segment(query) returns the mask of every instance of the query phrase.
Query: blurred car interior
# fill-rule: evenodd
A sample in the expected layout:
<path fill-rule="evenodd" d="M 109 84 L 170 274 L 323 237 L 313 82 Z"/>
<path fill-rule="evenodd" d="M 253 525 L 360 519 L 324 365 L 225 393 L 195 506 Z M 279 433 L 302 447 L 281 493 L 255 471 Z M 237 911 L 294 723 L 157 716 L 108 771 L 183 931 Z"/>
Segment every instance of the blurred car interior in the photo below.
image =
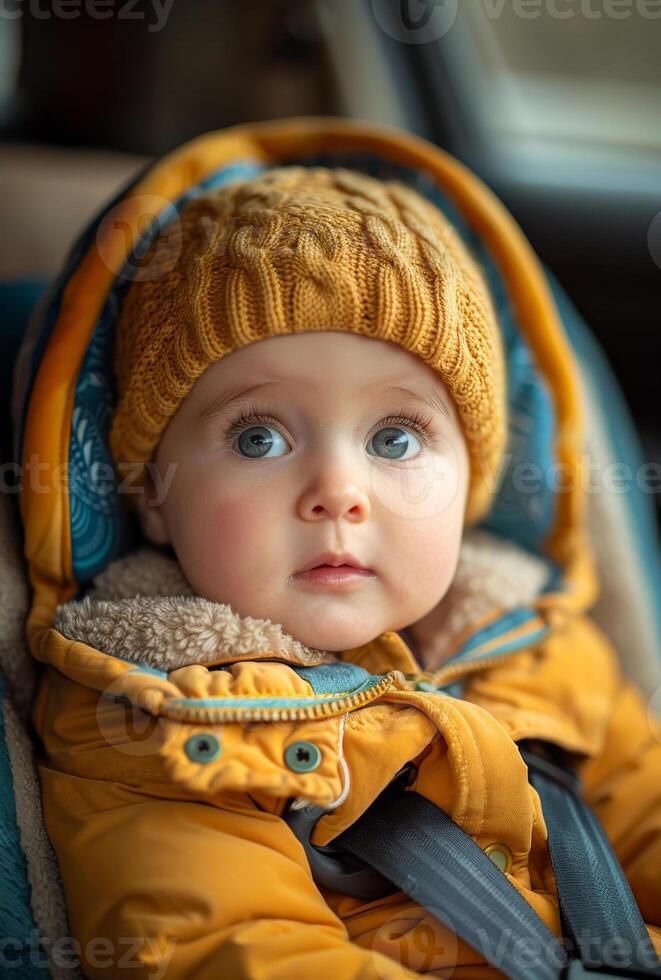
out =
<path fill-rule="evenodd" d="M 254 0 L 249 5 L 213 0 L 176 0 L 169 4 L 144 3 L 132 6 L 132 17 L 93 18 L 83 3 L 66 18 L 38 14 L 25 4 L 21 16 L 0 18 L 0 221 L 8 232 L 0 241 L 0 278 L 52 277 L 81 226 L 148 158 L 204 131 L 246 121 L 304 114 L 338 114 L 400 126 L 434 141 L 471 167 L 505 202 L 550 270 L 561 282 L 603 348 L 622 386 L 649 461 L 661 461 L 656 351 L 661 273 L 661 18 L 607 17 L 597 0 L 579 12 L 575 0 L 526 6 L 526 16 L 503 0 L 444 0 L 451 20 L 430 36 L 390 28 L 387 12 L 391 0 Z M 413 22 L 433 13 L 443 1 L 402 0 Z"/>

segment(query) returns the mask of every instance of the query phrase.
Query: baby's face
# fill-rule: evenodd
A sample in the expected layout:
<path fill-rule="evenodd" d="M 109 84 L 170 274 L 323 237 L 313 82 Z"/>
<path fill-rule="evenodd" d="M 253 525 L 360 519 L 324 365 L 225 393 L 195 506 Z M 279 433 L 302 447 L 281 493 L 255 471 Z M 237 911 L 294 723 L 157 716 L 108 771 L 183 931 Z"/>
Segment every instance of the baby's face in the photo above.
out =
<path fill-rule="evenodd" d="M 269 619 L 308 646 L 337 652 L 364 644 L 385 631 L 414 624 L 441 600 L 453 578 L 460 546 L 469 470 L 468 453 L 451 398 L 443 382 L 422 360 L 393 343 L 337 331 L 281 335 L 251 344 L 212 364 L 199 379 L 164 431 L 153 459 L 163 485 L 173 472 L 164 499 L 139 493 L 135 498 L 144 532 L 155 543 L 172 545 L 188 581 L 199 595 L 230 606 L 241 615 Z M 303 576 L 299 571 L 327 552 L 351 554 L 368 572 L 349 574 L 346 568 Z"/>

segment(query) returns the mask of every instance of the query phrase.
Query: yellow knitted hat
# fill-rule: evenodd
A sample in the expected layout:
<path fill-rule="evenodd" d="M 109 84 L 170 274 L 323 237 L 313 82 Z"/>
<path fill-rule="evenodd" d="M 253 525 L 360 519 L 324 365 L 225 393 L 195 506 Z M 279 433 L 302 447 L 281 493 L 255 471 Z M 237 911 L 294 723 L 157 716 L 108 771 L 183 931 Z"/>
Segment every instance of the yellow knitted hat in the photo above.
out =
<path fill-rule="evenodd" d="M 420 357 L 439 374 L 453 397 L 472 463 L 464 522 L 472 524 L 486 513 L 503 456 L 506 433 L 505 369 L 501 337 L 488 290 L 477 265 L 454 229 L 437 207 L 397 180 L 382 181 L 346 168 L 278 166 L 253 179 L 233 182 L 185 204 L 174 227 L 156 240 L 126 294 L 116 326 L 114 361 L 118 399 L 110 434 L 110 448 L 118 469 L 149 461 L 166 425 L 209 364 L 248 344 L 272 336 L 312 330 L 343 330 L 397 343 Z"/>

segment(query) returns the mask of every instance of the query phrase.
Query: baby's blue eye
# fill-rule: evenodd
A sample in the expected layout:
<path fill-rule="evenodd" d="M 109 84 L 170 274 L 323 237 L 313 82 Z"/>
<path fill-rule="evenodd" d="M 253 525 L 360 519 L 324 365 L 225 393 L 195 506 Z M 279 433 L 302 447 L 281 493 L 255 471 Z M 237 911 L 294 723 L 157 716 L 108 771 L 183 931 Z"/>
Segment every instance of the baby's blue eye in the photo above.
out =
<path fill-rule="evenodd" d="M 409 447 L 411 438 L 418 445 L 418 449 L 423 449 L 418 439 L 411 433 L 401 428 L 393 426 L 388 426 L 378 431 L 371 441 L 384 451 L 384 458 L 389 459 L 401 459 L 412 458 L 404 455 Z"/>
<path fill-rule="evenodd" d="M 286 453 L 288 444 L 278 430 L 264 424 L 260 423 L 246 426 L 237 437 L 236 441 L 239 450 L 246 458 L 257 459 L 281 456 Z M 411 432 L 398 426 L 391 425 L 381 429 L 373 436 L 368 445 L 368 453 L 390 460 L 404 460 L 412 458 L 422 449 L 419 439 Z M 369 445 L 375 444 L 376 452 L 371 452 Z M 274 447 L 280 452 L 271 453 Z"/>
<path fill-rule="evenodd" d="M 273 434 L 275 434 L 275 441 L 277 446 L 278 439 L 282 445 L 287 446 L 287 444 L 278 431 L 264 425 L 252 425 L 244 430 L 239 436 L 237 441 L 242 452 L 249 458 L 265 458 L 274 444 Z"/>

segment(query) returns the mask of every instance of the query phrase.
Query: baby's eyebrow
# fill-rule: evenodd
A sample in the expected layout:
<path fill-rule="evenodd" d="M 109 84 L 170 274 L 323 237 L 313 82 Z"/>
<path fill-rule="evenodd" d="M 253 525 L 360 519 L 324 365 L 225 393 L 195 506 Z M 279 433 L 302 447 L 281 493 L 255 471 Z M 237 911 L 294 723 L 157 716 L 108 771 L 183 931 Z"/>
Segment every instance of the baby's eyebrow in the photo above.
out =
<path fill-rule="evenodd" d="M 235 386 L 222 392 L 217 396 L 205 407 L 195 415 L 193 420 L 195 423 L 206 421 L 220 414 L 225 407 L 232 402 L 257 390 L 265 386 L 268 382 L 263 382 L 252 385 L 246 387 L 245 384 Z"/>
<path fill-rule="evenodd" d="M 219 415 L 229 403 L 246 396 L 273 382 L 264 381 L 259 383 L 247 386 L 243 384 L 235 386 L 222 392 L 212 400 L 210 404 L 204 408 L 194 416 L 194 422 L 198 423 L 209 420 Z M 373 390 L 397 392 L 427 405 L 449 418 L 450 414 L 447 406 L 439 394 L 433 390 L 428 390 L 422 394 L 402 385 L 385 384 L 381 382 L 365 386 L 362 391 Z"/>
<path fill-rule="evenodd" d="M 425 403 L 450 419 L 450 414 L 446 404 L 438 393 L 430 389 L 424 393 L 416 392 L 411 389 L 401 386 L 385 385 L 384 390 L 400 392 L 421 402 Z"/>

